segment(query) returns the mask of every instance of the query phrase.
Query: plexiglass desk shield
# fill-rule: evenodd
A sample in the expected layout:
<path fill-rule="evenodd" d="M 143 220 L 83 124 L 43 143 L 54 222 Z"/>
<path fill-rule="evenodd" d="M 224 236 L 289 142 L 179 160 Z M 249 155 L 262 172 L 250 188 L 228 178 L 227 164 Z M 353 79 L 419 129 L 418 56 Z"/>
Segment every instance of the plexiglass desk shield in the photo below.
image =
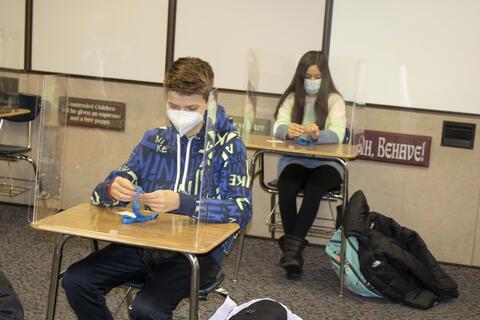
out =
<path fill-rule="evenodd" d="M 279 53 L 271 53 L 250 49 L 247 55 L 247 78 L 245 88 L 245 98 L 242 107 L 233 110 L 233 115 L 242 136 L 246 136 L 250 134 L 265 135 L 271 135 L 275 133 L 275 122 L 278 118 L 278 113 L 283 106 L 289 103 L 293 105 L 295 94 L 304 97 L 300 100 L 305 101 L 307 96 L 303 87 L 306 70 L 300 66 L 302 57 L 287 57 Z M 335 92 L 345 101 L 345 107 L 341 115 L 331 113 L 329 117 L 343 117 L 342 124 L 344 123 L 345 132 L 341 136 L 339 143 L 354 144 L 360 146 L 363 141 L 363 135 L 365 124 L 365 109 L 367 64 L 359 58 L 330 57 L 321 65 L 327 64 L 329 68 L 333 87 L 327 91 L 330 97 Z M 277 88 L 282 83 L 285 91 L 273 92 L 262 91 L 272 87 L 273 82 Z M 331 105 L 323 107 L 327 115 L 331 110 Z M 327 121 L 319 130 L 329 130 Z M 290 76 L 286 78 L 281 74 L 285 74 L 288 68 Z M 281 68 L 272 68 L 271 65 L 282 66 Z M 326 79 L 321 80 L 326 84 Z"/>
<path fill-rule="evenodd" d="M 156 95 L 148 97 L 148 106 L 139 106 L 126 91 L 125 96 L 126 103 L 116 95 L 114 99 L 110 94 L 116 85 L 98 80 L 95 86 L 85 87 L 85 80 L 56 76 L 44 76 L 41 85 L 41 96 L 44 107 L 39 118 L 38 141 L 37 191 L 32 212 L 29 217 L 34 224 L 63 210 L 87 203 L 93 206 L 108 208 L 101 213 L 110 215 L 107 220 L 112 223 L 111 230 L 116 230 L 120 239 L 123 231 L 128 232 L 130 225 L 170 224 L 170 230 L 184 232 L 188 229 L 189 236 L 184 238 L 191 247 L 200 246 L 209 232 L 206 227 L 211 220 L 212 210 L 228 210 L 217 205 L 220 200 L 219 184 L 222 179 L 220 164 L 222 155 L 218 146 L 223 144 L 217 131 L 220 113 L 222 121 L 226 119 L 223 109 L 218 107 L 218 95 L 213 91 L 205 102 L 206 110 L 202 115 L 203 121 L 195 134 L 179 136 L 178 131 L 166 117 L 168 104 L 165 88 L 159 87 Z M 131 215 L 133 198 L 122 200 L 112 189 L 114 181 L 121 179 L 133 187 L 140 186 L 144 194 L 152 194 L 156 192 L 172 192 L 177 184 L 177 201 L 168 211 L 172 214 L 152 209 L 147 200 L 143 201 L 141 194 L 139 198 L 143 214 L 150 215 L 154 210 L 162 219 L 154 219 L 146 222 L 122 223 L 123 216 Z M 159 202 L 173 194 L 159 195 Z M 220 221 L 213 219 L 217 222 L 231 222 L 228 218 Z M 216 212 L 217 217 L 222 216 L 222 212 Z M 140 89 L 136 94 L 142 95 Z"/>

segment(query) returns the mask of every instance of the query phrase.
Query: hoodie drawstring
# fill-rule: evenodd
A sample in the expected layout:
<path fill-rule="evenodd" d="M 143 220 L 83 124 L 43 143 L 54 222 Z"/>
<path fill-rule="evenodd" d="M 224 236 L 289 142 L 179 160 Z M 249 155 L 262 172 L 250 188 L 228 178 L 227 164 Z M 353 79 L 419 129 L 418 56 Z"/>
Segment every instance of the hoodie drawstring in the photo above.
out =
<path fill-rule="evenodd" d="M 178 190 L 178 186 L 180 175 L 181 166 L 180 162 L 181 158 L 181 150 L 180 137 L 178 133 L 177 135 L 177 163 L 176 178 L 175 182 L 174 189 L 173 191 L 177 192 Z"/>
<path fill-rule="evenodd" d="M 179 187 L 179 184 L 181 172 L 181 149 L 180 136 L 181 135 L 177 134 L 177 169 L 174 190 L 176 192 L 180 192 L 185 191 L 185 186 L 186 180 L 188 173 L 189 162 L 192 139 L 188 140 L 186 153 L 185 160 L 185 166 L 181 183 Z"/>

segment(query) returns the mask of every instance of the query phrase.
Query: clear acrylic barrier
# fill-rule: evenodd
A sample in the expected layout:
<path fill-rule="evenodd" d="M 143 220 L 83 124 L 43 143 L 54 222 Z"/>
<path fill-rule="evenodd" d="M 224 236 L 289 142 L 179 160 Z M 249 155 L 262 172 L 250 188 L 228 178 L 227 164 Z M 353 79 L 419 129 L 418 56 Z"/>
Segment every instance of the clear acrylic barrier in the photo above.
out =
<path fill-rule="evenodd" d="M 112 180 L 112 174 L 127 178 L 143 188 L 144 192 L 151 193 L 157 190 L 173 190 L 178 179 L 178 191 L 194 196 L 196 207 L 195 217 L 200 213 L 200 219 L 190 218 L 184 212 L 170 221 L 172 233 L 183 230 L 187 226 L 197 228 L 196 237 L 183 239 L 194 246 L 201 245 L 205 232 L 205 226 L 218 193 L 218 186 L 213 185 L 221 173 L 221 169 L 215 167 L 219 142 L 217 132 L 218 97 L 216 91 L 212 92 L 207 102 L 204 130 L 192 138 L 181 137 L 179 150 L 177 143 L 177 132 L 167 118 L 167 106 L 166 89 L 158 87 L 137 88 L 136 95 L 131 95 L 116 84 L 98 80 L 87 80 L 55 76 L 44 76 L 41 81 L 43 109 L 40 118 L 38 157 L 40 159 L 37 170 L 37 193 L 31 219 L 34 223 L 61 210 L 92 201 L 98 205 L 131 206 L 128 202 L 113 203 L 107 199 L 106 185 L 99 187 L 103 192 L 94 193 L 98 185 Z M 119 233 L 130 228 L 128 224 L 122 224 L 120 214 L 117 225 Z M 156 225 L 164 213 L 160 212 L 159 219 L 142 223 Z M 181 155 L 181 166 L 177 166 L 177 150 Z M 144 137 L 145 131 L 150 133 Z M 159 126 L 167 123 L 166 127 Z"/>
<path fill-rule="evenodd" d="M 247 73 L 248 75 L 247 80 L 244 111 L 243 121 L 243 125 L 239 128 L 239 132 L 242 137 L 246 137 L 248 135 L 253 131 L 256 114 L 257 104 L 257 91 L 259 78 L 258 61 L 257 55 L 253 49 L 250 49 L 248 55 L 248 69 Z"/>
<path fill-rule="evenodd" d="M 155 128 L 166 122 L 161 116 L 165 107 L 165 98 L 161 87 L 141 87 L 135 95 L 116 83 L 99 80 L 89 80 L 56 76 L 45 76 L 42 80 L 42 98 L 45 106 L 42 110 L 40 137 L 38 152 L 40 161 L 37 176 L 48 195 L 46 201 L 39 192 L 36 199 L 34 221 L 55 213 L 60 209 L 67 209 L 81 203 L 89 202 L 93 191 L 111 172 L 121 168 L 142 138 L 145 131 Z"/>
<path fill-rule="evenodd" d="M 214 185 L 215 179 L 215 175 L 218 175 L 220 170 L 215 167 L 215 158 L 218 145 L 217 125 L 218 103 L 218 93 L 215 88 L 210 94 L 207 103 L 207 107 L 205 121 L 205 131 L 204 136 L 205 140 L 203 152 L 203 156 L 200 168 L 200 186 L 198 210 L 200 219 L 198 219 L 199 224 L 202 220 L 205 222 L 209 220 L 209 215 L 211 207 L 211 203 L 210 199 L 213 199 L 216 192 L 217 186 Z"/>
<path fill-rule="evenodd" d="M 269 135 L 273 133 L 274 113 L 277 108 L 279 99 L 272 99 L 271 95 L 260 92 L 262 88 L 268 87 L 264 83 L 270 83 L 273 78 L 283 78 L 284 87 L 271 88 L 281 94 L 285 91 L 294 77 L 296 67 L 302 57 L 285 57 L 277 53 L 259 52 L 250 48 L 247 59 L 248 73 L 246 84 L 245 102 L 242 106 L 241 110 L 237 110 L 236 114 L 243 114 L 243 123 L 236 123 L 243 138 L 249 134 L 258 134 Z M 345 136 L 342 143 L 352 144 L 360 148 L 363 140 L 363 134 L 365 126 L 365 108 L 367 73 L 367 63 L 357 58 L 335 57 L 329 57 L 329 63 L 330 73 L 334 84 L 346 103 L 346 115 Z M 282 70 L 271 68 L 273 61 L 284 66 Z M 290 70 L 289 75 L 284 73 Z M 280 81 L 276 80 L 279 86 Z"/>
<path fill-rule="evenodd" d="M 360 151 L 364 140 L 365 120 L 365 109 L 367 81 L 367 66 L 366 62 L 360 59 L 351 57 L 339 57 L 333 56 L 329 58 L 329 66 L 333 81 L 337 89 L 344 99 L 346 103 L 346 128 L 344 142 L 355 146 Z"/>
<path fill-rule="evenodd" d="M 32 215 L 35 189 L 35 166 L 38 162 L 36 151 L 38 133 L 39 113 L 41 109 L 41 84 L 36 80 L 36 76 L 24 74 L 20 75 L 13 73 L 1 72 L 0 85 L 0 160 L 0 186 L 0 201 L 24 204 L 27 208 L 27 217 L 30 221 Z M 13 149 L 17 150 L 11 153 Z"/>
<path fill-rule="evenodd" d="M 245 72 L 246 76 L 245 85 L 245 92 L 240 101 L 228 101 L 227 107 L 229 115 L 233 117 L 237 129 L 239 133 L 244 139 L 250 134 L 259 135 L 272 135 L 274 121 L 273 116 L 279 99 L 278 95 L 282 93 L 288 85 L 291 76 L 295 71 L 296 62 L 297 57 L 286 56 L 280 53 L 250 48 L 246 55 Z M 289 80 L 284 74 L 289 74 Z"/>
<path fill-rule="evenodd" d="M 37 162 L 36 185 L 34 209 L 30 222 L 34 222 L 53 214 L 57 213 L 61 209 L 62 187 L 62 172 L 64 161 L 64 144 L 66 133 L 64 124 L 65 120 L 61 118 L 62 106 L 62 101 L 68 101 L 68 86 L 69 80 L 67 76 L 44 75 L 37 80 L 41 88 L 41 110 L 38 118 L 36 134 L 37 140 L 37 144 L 35 150 Z"/>

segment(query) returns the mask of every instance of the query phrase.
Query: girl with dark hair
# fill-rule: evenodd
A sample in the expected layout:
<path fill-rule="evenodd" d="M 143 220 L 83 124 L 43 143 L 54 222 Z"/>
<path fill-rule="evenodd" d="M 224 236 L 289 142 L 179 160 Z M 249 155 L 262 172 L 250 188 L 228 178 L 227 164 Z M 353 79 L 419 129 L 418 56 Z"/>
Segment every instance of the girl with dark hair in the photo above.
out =
<path fill-rule="evenodd" d="M 327 59 L 321 51 L 309 51 L 303 55 L 299 62 L 294 76 L 290 84 L 280 99 L 275 115 L 274 136 L 284 140 L 290 140 L 302 138 L 317 144 L 334 144 L 342 142 L 345 134 L 346 120 L 345 101 L 336 89 L 331 77 Z M 279 264 L 286 270 L 288 279 L 297 279 L 301 276 L 303 268 L 303 250 L 308 243 L 305 238 L 316 216 L 322 195 L 330 190 L 340 187 L 343 171 L 342 167 L 333 161 L 325 161 L 284 156 L 280 158 L 278 165 L 279 178 L 278 183 L 280 212 L 285 235 L 278 240 L 283 253 Z M 296 196 L 302 189 L 304 194 L 302 205 L 297 213 Z"/>

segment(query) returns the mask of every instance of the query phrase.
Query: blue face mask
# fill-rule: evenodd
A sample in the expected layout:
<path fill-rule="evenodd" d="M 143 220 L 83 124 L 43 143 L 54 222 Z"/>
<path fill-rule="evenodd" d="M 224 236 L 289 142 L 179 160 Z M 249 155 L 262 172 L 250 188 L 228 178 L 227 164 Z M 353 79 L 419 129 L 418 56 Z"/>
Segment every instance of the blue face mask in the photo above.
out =
<path fill-rule="evenodd" d="M 321 84 L 321 79 L 309 80 L 311 79 L 305 79 L 304 82 L 304 87 L 307 94 L 313 95 L 317 93 L 319 91 Z"/>

